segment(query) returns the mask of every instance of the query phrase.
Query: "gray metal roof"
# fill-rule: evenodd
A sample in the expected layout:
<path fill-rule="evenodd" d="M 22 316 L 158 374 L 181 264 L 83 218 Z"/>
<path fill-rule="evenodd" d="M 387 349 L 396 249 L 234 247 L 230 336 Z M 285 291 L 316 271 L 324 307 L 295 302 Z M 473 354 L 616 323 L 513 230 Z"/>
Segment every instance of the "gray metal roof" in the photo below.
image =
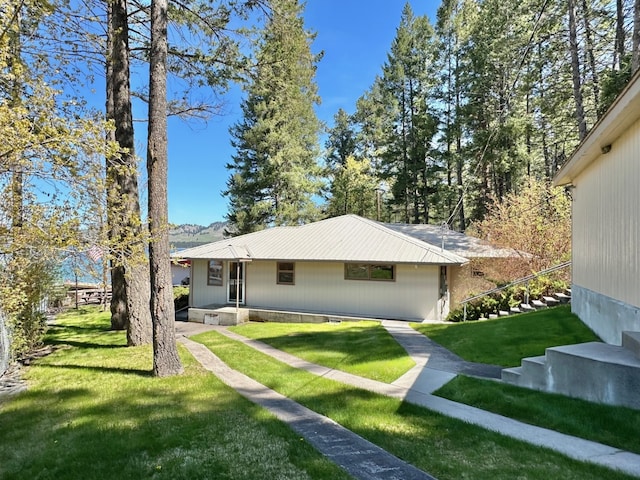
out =
<path fill-rule="evenodd" d="M 325 261 L 353 262 L 427 264 L 446 265 L 457 265 L 468 263 L 466 258 L 390 228 L 383 224 L 354 215 L 344 215 L 301 226 L 289 227 L 275 227 L 176 252 L 173 256 L 177 258 L 230 260 L 248 258 L 256 260 Z"/>
<path fill-rule="evenodd" d="M 483 240 L 478 238 L 469 236 L 449 229 L 444 229 L 440 226 L 420 224 L 383 224 L 388 228 L 405 234 L 423 241 L 430 244 L 442 247 L 448 252 L 468 258 L 500 258 L 527 257 L 531 255 L 507 248 L 498 248 Z"/>

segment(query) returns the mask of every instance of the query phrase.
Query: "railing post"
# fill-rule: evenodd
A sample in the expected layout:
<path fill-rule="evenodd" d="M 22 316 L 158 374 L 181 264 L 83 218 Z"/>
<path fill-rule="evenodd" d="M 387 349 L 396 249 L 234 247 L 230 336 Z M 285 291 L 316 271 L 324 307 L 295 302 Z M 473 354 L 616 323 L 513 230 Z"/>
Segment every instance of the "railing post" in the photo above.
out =
<path fill-rule="evenodd" d="M 525 285 L 526 285 L 525 294 L 525 304 L 529 304 L 529 298 L 530 294 L 529 287 L 529 282 L 527 281 Z"/>
<path fill-rule="evenodd" d="M 463 308 L 463 322 L 466 322 L 467 314 L 467 303 L 464 303 Z"/>

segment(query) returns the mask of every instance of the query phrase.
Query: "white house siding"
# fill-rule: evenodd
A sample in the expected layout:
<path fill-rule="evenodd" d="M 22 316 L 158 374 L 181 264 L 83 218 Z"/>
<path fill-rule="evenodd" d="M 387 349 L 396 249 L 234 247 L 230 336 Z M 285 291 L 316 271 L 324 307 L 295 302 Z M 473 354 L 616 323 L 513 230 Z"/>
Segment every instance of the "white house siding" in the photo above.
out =
<path fill-rule="evenodd" d="M 610 152 L 601 156 L 573 180 L 573 279 L 572 304 L 575 313 L 608 343 L 620 344 L 622 330 L 640 330 L 640 158 L 640 121 L 635 124 L 613 144 Z"/>
<path fill-rule="evenodd" d="M 439 267 L 430 265 L 396 265 L 396 281 L 375 281 L 345 280 L 344 275 L 344 262 L 295 262 L 295 285 L 278 285 L 276 281 L 277 271 L 277 261 L 256 261 L 247 264 L 246 281 L 246 304 L 254 308 L 285 309 L 382 318 L 419 320 L 428 319 L 440 319 L 437 306 L 439 295 Z M 206 260 L 193 260 L 192 307 L 226 303 L 226 285 L 222 287 L 206 286 Z"/>
<path fill-rule="evenodd" d="M 207 280 L 208 260 L 200 259 L 192 261 L 191 273 L 189 307 L 201 307 L 214 304 L 217 305 L 223 305 L 227 303 L 227 291 L 226 278 L 222 286 L 213 286 L 207 285 Z M 226 263 L 224 266 L 223 276 L 228 275 L 228 266 Z"/>

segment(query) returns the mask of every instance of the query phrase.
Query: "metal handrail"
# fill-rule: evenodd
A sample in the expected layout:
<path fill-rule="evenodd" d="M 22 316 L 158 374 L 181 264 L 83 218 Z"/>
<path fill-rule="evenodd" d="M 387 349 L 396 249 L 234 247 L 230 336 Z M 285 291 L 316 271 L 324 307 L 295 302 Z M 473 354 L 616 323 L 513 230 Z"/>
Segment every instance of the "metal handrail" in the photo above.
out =
<path fill-rule="evenodd" d="M 503 286 L 492 289 L 471 297 L 464 299 L 460 303 L 464 308 L 463 321 L 466 321 L 466 309 L 467 303 L 494 293 L 502 291 L 516 285 L 527 283 L 531 280 L 543 275 L 571 266 L 571 260 L 563 263 L 518 279 Z"/>

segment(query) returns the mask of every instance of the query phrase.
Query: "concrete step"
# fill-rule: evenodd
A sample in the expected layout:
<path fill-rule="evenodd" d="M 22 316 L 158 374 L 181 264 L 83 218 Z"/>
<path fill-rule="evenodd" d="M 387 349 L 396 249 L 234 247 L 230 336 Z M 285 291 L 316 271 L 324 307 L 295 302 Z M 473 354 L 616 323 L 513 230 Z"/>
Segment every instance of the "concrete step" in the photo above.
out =
<path fill-rule="evenodd" d="M 498 314 L 490 314 L 488 315 L 489 319 L 497 319 L 499 317 Z"/>
<path fill-rule="evenodd" d="M 535 307 L 534 309 L 531 305 L 524 303 L 523 302 L 520 306 L 521 310 L 524 312 L 528 312 L 535 311 Z"/>
<path fill-rule="evenodd" d="M 498 316 L 509 316 L 510 314 L 510 312 L 509 311 L 501 310 L 498 312 Z"/>
<path fill-rule="evenodd" d="M 522 310 L 518 307 L 511 307 L 510 309 L 510 313 L 513 314 L 517 314 L 522 313 Z"/>
<path fill-rule="evenodd" d="M 571 300 L 571 296 L 564 293 L 555 293 L 554 296 L 558 299 L 560 303 L 565 304 L 570 302 Z"/>
<path fill-rule="evenodd" d="M 501 371 L 501 377 L 502 381 L 509 384 L 519 386 L 519 381 L 521 377 L 522 367 L 513 367 L 511 368 L 506 368 Z"/>
<path fill-rule="evenodd" d="M 547 377 L 546 356 L 538 356 L 536 357 L 523 358 L 522 363 L 522 370 L 519 385 L 521 386 L 538 390 L 546 390 L 547 384 Z"/>
<path fill-rule="evenodd" d="M 581 344 L 547 348 L 546 353 L 548 368 L 548 385 L 553 392 L 590 401 L 612 405 L 621 405 L 640 410 L 640 358 L 629 349 L 619 346 L 598 342 L 591 342 Z"/>
<path fill-rule="evenodd" d="M 636 357 L 640 358 L 640 332 L 636 331 L 623 331 L 622 334 L 622 347 L 632 352 Z"/>
<path fill-rule="evenodd" d="M 558 299 L 550 296 L 543 296 L 542 299 L 546 305 L 550 307 L 558 305 L 560 302 Z"/>
<path fill-rule="evenodd" d="M 541 301 L 539 300 L 533 300 L 529 303 L 536 309 L 542 309 L 547 308 L 547 305 Z"/>

